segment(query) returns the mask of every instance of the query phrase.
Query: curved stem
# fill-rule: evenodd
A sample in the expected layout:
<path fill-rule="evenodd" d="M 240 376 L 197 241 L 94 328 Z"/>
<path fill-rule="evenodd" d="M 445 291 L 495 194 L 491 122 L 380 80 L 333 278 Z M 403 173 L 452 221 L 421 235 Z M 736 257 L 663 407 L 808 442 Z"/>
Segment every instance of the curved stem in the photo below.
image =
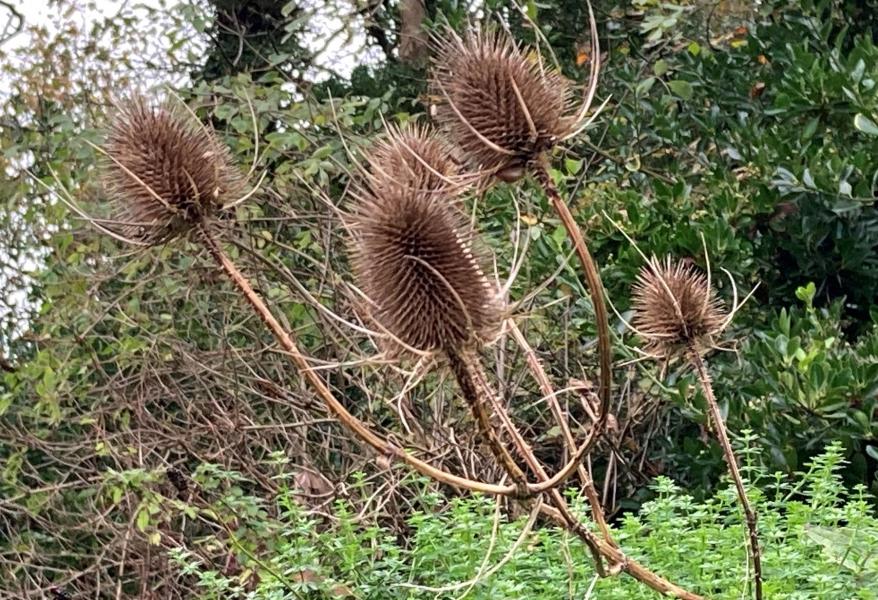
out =
<path fill-rule="evenodd" d="M 723 418 L 713 392 L 711 380 L 700 354 L 695 347 L 689 347 L 689 358 L 694 368 L 706 398 L 711 418 L 714 424 L 718 440 L 722 448 L 727 465 L 735 486 L 740 503 L 744 512 L 749 536 L 749 545 L 751 558 L 753 565 L 753 573 L 755 596 L 756 600 L 762 600 L 762 574 L 760 548 L 758 539 L 757 518 L 747 496 L 740 473 L 738 463 L 729 439 Z"/>
<path fill-rule="evenodd" d="M 481 405 L 480 410 L 484 411 L 484 399 L 488 400 L 495 415 L 499 417 L 504 428 L 508 432 L 519 455 L 542 481 L 549 480 L 548 475 L 519 431 L 515 426 L 499 399 L 497 394 L 489 383 L 479 358 L 473 355 L 450 358 L 452 362 L 459 361 L 463 367 L 457 375 L 464 395 L 471 393 L 479 398 L 475 401 Z M 561 492 L 556 488 L 547 490 L 551 501 L 564 520 L 567 529 L 578 533 L 591 552 L 599 576 L 605 576 L 604 563 L 594 534 L 581 526 L 578 520 L 572 513 Z M 520 471 L 500 439 L 494 431 L 489 419 L 484 417 L 485 424 L 491 431 L 484 432 L 490 443 L 499 445 L 499 450 L 495 451 L 495 456 L 515 481 Z"/>
<path fill-rule="evenodd" d="M 334 396 L 326 384 L 310 367 L 290 334 L 285 331 L 247 280 L 221 249 L 206 227 L 202 225 L 200 229 L 204 245 L 251 305 L 285 351 L 300 373 L 324 403 L 329 411 L 337 417 L 342 424 L 354 434 L 377 451 L 407 464 L 423 475 L 443 483 L 472 491 L 495 495 L 511 496 L 524 494 L 535 495 L 546 491 L 563 483 L 575 471 L 594 439 L 594 430 L 579 450 L 561 470 L 548 480 L 534 484 L 528 483 L 523 491 L 519 485 L 501 485 L 476 481 L 458 476 L 439 469 L 409 454 L 399 447 L 382 438 L 348 411 Z"/>
<path fill-rule="evenodd" d="M 590 253 L 580 230 L 574 218 L 551 178 L 545 158 L 534 168 L 534 175 L 545 191 L 551 201 L 556 212 L 561 220 L 579 258 L 594 310 L 596 323 L 600 374 L 598 395 L 600 400 L 600 410 L 592 431 L 600 433 L 604 430 L 609 412 L 611 399 L 612 353 L 608 313 L 604 296 L 604 290 L 599 271 Z M 597 436 L 590 436 L 585 442 L 589 446 L 595 441 Z"/>
<path fill-rule="evenodd" d="M 608 543 L 604 540 L 598 539 L 599 551 L 614 565 L 618 565 L 618 569 L 628 574 L 645 585 L 667 597 L 685 600 L 706 600 L 701 596 L 691 592 L 671 582 L 650 570 L 635 560 L 627 557 L 621 549 Z M 544 505 L 543 512 L 548 515 L 559 525 L 565 526 L 565 521 L 562 515 L 556 509 Z M 573 532 L 582 535 L 577 529 L 585 529 L 580 523 Z"/>
<path fill-rule="evenodd" d="M 509 496 L 518 493 L 518 486 L 506 486 L 474 481 L 445 472 L 409 454 L 399 447 L 385 440 L 347 410 L 335 397 L 327 385 L 311 367 L 297 346 L 293 338 L 280 324 L 263 301 L 260 295 L 255 292 L 247 279 L 227 256 L 213 237 L 206 225 L 202 224 L 199 228 L 204 245 L 209 252 L 244 296 L 284 350 L 298 371 L 324 403 L 329 411 L 352 433 L 381 454 L 395 458 L 407 464 L 423 475 L 445 484 L 488 494 Z"/>
<path fill-rule="evenodd" d="M 329 411 L 351 432 L 379 452 L 404 462 L 422 474 L 439 482 L 487 494 L 511 496 L 521 492 L 520 485 L 505 486 L 474 481 L 448 473 L 408 454 L 404 450 L 380 437 L 354 416 L 336 399 L 327 385 L 310 366 L 297 347 L 293 338 L 280 324 L 259 295 L 255 292 L 247 279 L 223 251 L 204 223 L 198 228 L 205 247 L 250 304 L 284 350 L 298 371 L 324 403 Z M 627 557 L 620 549 L 597 537 L 580 523 L 569 512 L 543 505 L 543 510 L 564 528 L 575 533 L 582 539 L 592 541 L 600 554 L 622 570 L 656 591 L 685 600 L 703 600 L 701 596 L 689 592 L 671 583 Z M 549 490 L 560 496 L 559 492 L 553 488 L 565 478 L 559 477 L 566 471 L 568 475 L 576 469 L 570 465 L 578 459 L 575 455 L 567 467 L 551 479 L 536 485 L 527 483 L 526 489 L 530 495 Z M 576 454 L 583 453 L 586 443 Z"/>

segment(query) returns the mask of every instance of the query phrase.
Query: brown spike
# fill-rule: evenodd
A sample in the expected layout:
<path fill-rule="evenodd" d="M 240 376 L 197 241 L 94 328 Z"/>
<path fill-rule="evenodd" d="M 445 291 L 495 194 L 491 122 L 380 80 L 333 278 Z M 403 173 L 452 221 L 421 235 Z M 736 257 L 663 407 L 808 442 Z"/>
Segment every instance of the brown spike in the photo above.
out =
<path fill-rule="evenodd" d="M 184 231 L 228 202 L 243 194 L 245 179 L 234 165 L 229 149 L 210 131 L 187 114 L 169 104 L 151 105 L 145 98 L 137 96 L 122 103 L 108 132 L 105 149 L 107 156 L 102 169 L 102 183 L 109 198 L 115 205 L 115 218 L 122 226 L 120 233 L 126 237 L 150 244 L 160 243 Z"/>
<path fill-rule="evenodd" d="M 459 146 L 472 166 L 498 173 L 506 180 L 523 174 L 523 169 L 543 152 L 549 149 L 577 126 L 572 84 L 555 70 L 542 63 L 536 53 L 526 52 L 501 31 L 471 31 L 460 37 L 449 28 L 438 42 L 431 81 L 432 92 L 437 99 L 437 120 L 442 123 L 450 139 Z"/>
<path fill-rule="evenodd" d="M 400 137 L 391 135 L 387 141 L 377 144 L 366 157 L 367 165 L 380 166 L 381 172 L 367 174 L 356 184 L 352 193 L 356 201 L 351 217 L 353 268 L 358 284 L 372 304 L 371 318 L 404 344 L 421 351 L 459 350 L 491 335 L 498 325 L 500 312 L 496 289 L 490 284 L 481 267 L 472 230 L 452 201 L 451 190 L 433 172 L 443 172 L 444 155 L 424 152 L 420 158 L 430 159 L 429 168 L 417 161 L 413 164 L 407 163 L 408 152 L 392 143 Z M 420 139 L 429 149 L 436 142 Z"/>
<path fill-rule="evenodd" d="M 633 290 L 633 306 L 635 313 L 632 325 L 643 338 L 645 350 L 658 357 L 669 358 L 691 349 L 701 352 L 713 347 L 713 340 L 722 330 L 727 317 L 722 303 L 708 283 L 706 276 L 689 263 L 681 261 L 673 264 L 669 256 L 663 263 L 654 257 L 641 271 Z"/>

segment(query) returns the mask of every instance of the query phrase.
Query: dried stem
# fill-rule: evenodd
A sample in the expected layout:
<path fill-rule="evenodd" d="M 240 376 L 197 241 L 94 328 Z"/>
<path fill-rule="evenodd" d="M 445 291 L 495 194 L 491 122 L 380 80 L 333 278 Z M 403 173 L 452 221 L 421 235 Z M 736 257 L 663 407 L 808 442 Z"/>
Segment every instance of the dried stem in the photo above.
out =
<path fill-rule="evenodd" d="M 694 347 L 689 347 L 689 358 L 696 371 L 700 383 L 704 392 L 716 433 L 737 492 L 740 503 L 744 512 L 749 535 L 749 546 L 753 569 L 754 590 L 756 600 L 762 600 L 762 576 L 761 559 L 757 526 L 757 517 L 748 499 L 739 470 L 738 463 L 729 439 L 723 418 L 713 392 L 711 380 L 700 354 Z"/>
<path fill-rule="evenodd" d="M 702 600 L 701 596 L 692 593 L 666 580 L 625 555 L 623 551 L 616 546 L 612 539 L 599 539 L 572 514 L 566 501 L 557 488 L 550 488 L 548 494 L 554 507 L 544 504 L 541 510 L 559 525 L 578 536 L 589 548 L 592 552 L 598 574 L 606 577 L 602 556 L 611 566 L 610 574 L 624 572 L 653 589 L 663 594 L 687 600 Z M 512 423 L 503 407 L 494 401 L 493 407 L 512 437 L 518 451 L 531 468 L 535 471 L 542 481 L 546 481 L 548 477 L 545 471 L 520 433 Z M 474 378 L 474 386 L 484 388 L 480 395 L 497 400 L 489 386 L 477 357 L 469 362 L 468 375 Z"/>
<path fill-rule="evenodd" d="M 285 351 L 296 368 L 324 403 L 329 411 L 350 431 L 381 454 L 395 458 L 407 464 L 423 475 L 434 479 L 439 482 L 473 491 L 496 495 L 515 495 L 518 491 L 518 486 L 505 486 L 474 481 L 445 472 L 409 454 L 402 449 L 379 436 L 353 415 L 336 399 L 327 385 L 310 366 L 304 356 L 299 350 L 292 336 L 282 327 L 261 298 L 253 289 L 246 277 L 242 275 L 235 265 L 223 251 L 206 226 L 202 223 L 199 227 L 203 243 L 209 252 L 248 301 Z"/>
<path fill-rule="evenodd" d="M 608 312 L 605 304 L 604 290 L 599 271 L 589 251 L 578 225 L 551 178 L 545 159 L 544 157 L 534 170 L 534 175 L 545 191 L 562 222 L 580 260 L 592 303 L 596 321 L 599 362 L 599 390 L 600 408 L 593 430 L 599 435 L 604 431 L 609 412 L 611 399 L 612 354 Z M 587 444 L 593 443 L 598 436 L 589 436 Z"/>
<path fill-rule="evenodd" d="M 493 388 L 489 384 L 480 360 L 477 356 L 469 355 L 464 358 L 457 358 L 463 365 L 455 372 L 465 396 L 469 393 L 478 397 L 474 402 L 478 403 L 482 412 L 485 407 L 485 398 L 489 401 L 495 415 L 499 417 L 504 428 L 510 435 L 519 455 L 538 476 L 543 483 L 549 479 L 548 475 L 534 455 L 532 450 L 511 420 Z M 490 419 L 485 418 L 483 422 L 489 431 L 482 430 L 494 450 L 494 444 L 499 445 L 499 450 L 494 451 L 499 463 L 515 481 L 517 475 L 518 467 L 508 452 L 494 429 Z M 571 513 L 568 504 L 557 488 L 550 488 L 548 492 L 550 499 L 563 518 L 567 529 L 574 531 L 579 523 L 575 516 Z M 602 558 L 594 535 L 583 527 L 581 538 L 591 551 L 597 571 L 602 576 L 606 575 Z M 511 462 L 512 468 L 508 466 Z"/>
<path fill-rule="evenodd" d="M 688 591 L 668 581 L 639 563 L 635 560 L 628 557 L 618 548 L 603 540 L 598 540 L 599 550 L 613 565 L 618 565 L 618 569 L 665 596 L 685 600 L 705 600 L 702 596 Z M 554 508 L 544 505 L 543 512 L 548 515 L 559 525 L 571 530 L 581 537 L 588 532 L 580 523 L 573 528 L 569 527 L 561 513 Z"/>
<path fill-rule="evenodd" d="M 560 429 L 569 453 L 573 455 L 577 454 L 578 450 L 567 420 L 563 414 L 554 389 L 538 358 L 515 322 L 511 318 L 508 322 L 511 333 L 525 354 L 527 363 L 549 405 L 554 418 Z M 589 502 L 593 518 L 604 538 L 608 542 L 615 545 L 613 540 L 599 499 L 592 478 L 581 463 L 578 467 L 578 471 L 584 492 Z"/>
<path fill-rule="evenodd" d="M 279 323 L 262 299 L 253 289 L 249 282 L 223 251 L 203 222 L 199 226 L 201 238 L 206 248 L 264 322 L 300 373 L 327 407 L 346 428 L 377 451 L 406 463 L 420 473 L 439 482 L 482 493 L 511 496 L 523 493 L 520 485 L 505 486 L 474 481 L 445 472 L 408 454 L 402 449 L 388 442 L 372 431 L 361 421 L 354 416 L 336 399 L 327 385 L 310 366 L 296 345 L 293 338 Z M 628 559 L 620 549 L 604 540 L 599 539 L 573 517 L 556 487 L 572 473 L 584 453 L 581 446 L 576 454 L 560 473 L 538 484 L 525 484 L 525 491 L 531 495 L 550 490 L 553 501 L 560 499 L 561 508 L 552 508 L 544 505 L 542 510 L 564 528 L 576 534 L 598 553 L 607 558 L 609 562 L 656 591 L 685 600 L 703 600 L 700 596 L 689 592 L 671 583 L 632 560 Z M 602 571 L 602 565 L 598 561 L 597 568 Z"/>
<path fill-rule="evenodd" d="M 521 496 L 527 496 L 527 480 L 524 472 L 517 464 L 504 445 L 491 421 L 487 408 L 485 398 L 486 393 L 491 393 L 480 383 L 478 358 L 471 353 L 448 351 L 447 355 L 449 367 L 456 379 L 464 398 L 467 402 L 478 424 L 480 430 L 497 461 L 519 487 L 521 491 Z"/>

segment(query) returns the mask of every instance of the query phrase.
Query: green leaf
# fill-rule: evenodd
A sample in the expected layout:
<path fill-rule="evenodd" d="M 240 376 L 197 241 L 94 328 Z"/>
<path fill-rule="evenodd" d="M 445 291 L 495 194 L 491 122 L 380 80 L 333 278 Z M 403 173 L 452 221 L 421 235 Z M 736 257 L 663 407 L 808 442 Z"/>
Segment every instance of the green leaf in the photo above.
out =
<path fill-rule="evenodd" d="M 530 20 L 536 22 L 538 14 L 538 8 L 535 2 L 532 0 L 527 3 L 526 7 L 527 15 Z"/>
<path fill-rule="evenodd" d="M 692 85 L 688 81 L 682 80 L 672 80 L 668 82 L 668 86 L 674 94 L 685 101 L 688 101 L 692 99 L 694 92 Z"/>
<path fill-rule="evenodd" d="M 806 286 L 802 286 L 796 289 L 795 296 L 810 308 L 813 304 L 813 300 L 816 293 L 816 286 L 814 282 L 809 282 Z"/>
<path fill-rule="evenodd" d="M 872 120 L 861 113 L 858 113 L 854 118 L 854 127 L 858 130 L 869 135 L 878 136 L 878 125 Z"/>
<path fill-rule="evenodd" d="M 662 59 L 655 62 L 653 67 L 653 71 L 656 76 L 661 76 L 669 70 L 670 66 L 666 60 Z"/>
<path fill-rule="evenodd" d="M 327 144 L 317 149 L 312 155 L 312 158 L 317 160 L 326 158 L 332 154 L 333 148 L 332 144 Z"/>
<path fill-rule="evenodd" d="M 144 532 L 146 528 L 149 524 L 150 516 L 148 510 L 144 507 L 140 509 L 136 518 L 136 526 L 139 531 Z"/>
<path fill-rule="evenodd" d="M 555 243 L 558 248 L 563 248 L 563 244 L 567 237 L 566 229 L 562 226 L 558 226 L 553 232 L 551 236 Z"/>
<path fill-rule="evenodd" d="M 655 83 L 656 79 L 655 77 L 649 77 L 639 82 L 635 88 L 635 95 L 640 97 L 646 95 Z"/>
<path fill-rule="evenodd" d="M 810 139 L 815 133 L 820 122 L 819 118 L 815 117 L 808 122 L 803 130 L 802 137 L 805 141 L 806 140 Z"/>
<path fill-rule="evenodd" d="M 578 160 L 567 158 L 564 162 L 565 166 L 565 170 L 571 175 L 577 174 L 580 170 L 582 166 L 582 160 Z"/>

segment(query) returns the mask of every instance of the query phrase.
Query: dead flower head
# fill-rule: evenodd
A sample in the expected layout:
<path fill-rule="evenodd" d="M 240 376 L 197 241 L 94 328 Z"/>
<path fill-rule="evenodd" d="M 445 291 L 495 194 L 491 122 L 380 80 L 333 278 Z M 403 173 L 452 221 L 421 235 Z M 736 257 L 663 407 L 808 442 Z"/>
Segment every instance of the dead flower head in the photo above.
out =
<path fill-rule="evenodd" d="M 208 129 L 182 110 L 165 103 L 152 105 L 142 97 L 137 96 L 120 104 L 107 136 L 104 148 L 105 156 L 102 172 L 102 184 L 114 207 L 113 219 L 119 226 L 121 235 L 129 239 L 148 244 L 160 243 L 181 233 L 242 193 L 245 185 L 244 178 L 234 164 L 229 149 Z"/>
<path fill-rule="evenodd" d="M 484 274 L 475 245 L 475 234 L 462 213 L 443 189 L 441 179 L 435 179 L 434 171 L 444 173 L 443 155 L 425 151 L 421 156 L 425 162 L 405 165 L 407 152 L 383 142 L 376 146 L 366 158 L 367 165 L 380 165 L 383 174 L 398 173 L 400 178 L 390 178 L 383 175 L 362 178 L 351 190 L 355 201 L 350 220 L 352 238 L 351 250 L 354 273 L 359 286 L 370 302 L 370 319 L 404 345 L 419 351 L 459 350 L 488 338 L 500 323 L 500 308 L 497 291 Z M 410 168 L 421 173 L 412 179 Z"/>
<path fill-rule="evenodd" d="M 474 30 L 460 36 L 448 28 L 443 37 L 438 40 L 431 80 L 432 92 L 437 99 L 436 119 L 442 123 L 448 135 L 474 167 L 492 172 L 502 179 L 511 181 L 521 177 L 531 162 L 578 128 L 582 114 L 577 114 L 572 84 L 556 70 L 545 64 L 537 53 L 519 47 L 505 32 L 494 30 Z"/>
<path fill-rule="evenodd" d="M 453 152 L 446 142 L 437 136 L 426 126 L 408 123 L 400 127 L 393 125 L 387 127 L 386 134 L 373 143 L 364 156 L 365 163 L 362 175 L 369 187 L 383 189 L 389 186 L 400 186 L 421 192 L 452 196 L 465 187 L 467 178 L 462 175 L 458 163 L 452 158 Z"/>
<path fill-rule="evenodd" d="M 670 256 L 663 262 L 654 257 L 642 269 L 633 288 L 633 307 L 635 312 L 632 324 L 634 329 L 643 339 L 645 351 L 659 358 L 669 358 L 692 350 L 702 353 L 714 346 L 715 339 L 723 330 L 727 321 L 727 313 L 705 274 L 699 271 L 691 264 L 684 262 L 672 262 Z"/>

